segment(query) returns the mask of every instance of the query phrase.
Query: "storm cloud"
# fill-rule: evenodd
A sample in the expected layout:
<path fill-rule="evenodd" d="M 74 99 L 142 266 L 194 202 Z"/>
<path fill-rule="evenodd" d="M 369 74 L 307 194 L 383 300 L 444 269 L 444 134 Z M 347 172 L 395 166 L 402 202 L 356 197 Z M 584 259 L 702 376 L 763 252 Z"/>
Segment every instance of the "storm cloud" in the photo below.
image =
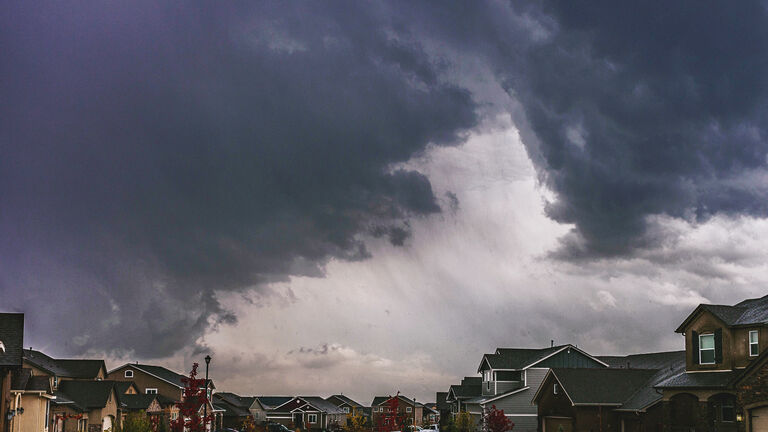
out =
<path fill-rule="evenodd" d="M 668 246 L 681 238 L 654 221 L 706 222 L 719 215 L 764 217 L 768 211 L 766 88 L 768 57 L 766 6 L 760 2 L 645 4 L 487 1 L 459 3 L 338 2 L 233 4 L 172 2 L 63 2 L 6 4 L 0 18 L 0 290 L 4 309 L 26 311 L 42 318 L 27 320 L 29 332 L 67 355 L 107 351 L 116 356 L 164 357 L 191 345 L 205 350 L 204 332 L 239 319 L 218 298 L 253 292 L 270 297 L 270 285 L 297 277 L 324 277 L 328 262 L 366 260 L 372 256 L 365 239 L 388 238 L 390 248 L 407 248 L 414 223 L 441 212 L 459 213 L 466 209 L 452 190 L 435 191 L 429 176 L 407 164 L 437 146 L 456 146 L 499 112 L 512 117 L 539 181 L 548 191 L 547 217 L 572 227 L 557 246 L 541 252 L 565 261 L 639 258 L 675 261 L 680 250 Z M 612 305 L 610 293 L 597 303 Z"/>
<path fill-rule="evenodd" d="M 408 235 L 406 219 L 441 211 L 428 179 L 418 172 L 392 168 L 431 144 L 459 144 L 463 131 L 476 124 L 475 104 L 468 91 L 440 80 L 440 65 L 430 60 L 418 45 L 396 40 L 372 8 L 356 3 L 287 5 L 278 3 L 241 7 L 192 6 L 187 3 L 52 3 L 44 5 L 7 4 L 2 25 L 2 128 L 0 246 L 0 287 L 6 308 L 39 312 L 47 318 L 36 330 L 73 343 L 62 350 L 78 353 L 93 348 L 134 349 L 137 356 L 163 356 L 193 342 L 207 326 L 236 319 L 218 305 L 213 292 L 252 288 L 293 275 L 321 276 L 327 259 L 358 260 L 370 255 L 357 235 L 368 232 L 391 236 L 392 243 L 402 245 Z"/>

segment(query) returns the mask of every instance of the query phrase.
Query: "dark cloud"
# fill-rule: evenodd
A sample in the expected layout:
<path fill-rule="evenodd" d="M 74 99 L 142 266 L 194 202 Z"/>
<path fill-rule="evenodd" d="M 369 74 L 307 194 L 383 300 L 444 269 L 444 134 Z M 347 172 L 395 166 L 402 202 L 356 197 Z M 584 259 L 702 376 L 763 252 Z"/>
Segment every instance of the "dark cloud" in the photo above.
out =
<path fill-rule="evenodd" d="M 61 353 L 73 354 L 95 349 L 135 350 L 137 357 L 164 356 L 195 341 L 205 328 L 237 319 L 215 302 L 214 290 L 241 290 L 294 275 L 322 276 L 324 263 L 331 257 L 355 261 L 370 256 L 358 236 L 378 226 L 387 227 L 392 243 L 402 245 L 408 234 L 404 220 L 441 211 L 428 179 L 418 172 L 392 168 L 432 144 L 460 143 L 463 131 L 476 123 L 475 105 L 467 91 L 440 80 L 442 66 L 429 58 L 420 45 L 396 37 L 397 31 L 376 8 L 356 3 L 298 4 L 268 3 L 244 7 L 214 5 L 195 7 L 187 3 L 53 3 L 6 5 L 0 24 L 3 57 L 0 63 L 0 127 L 3 136 L 0 151 L 0 289 L 4 308 L 28 311 L 28 333 L 41 343 L 67 341 Z"/>
<path fill-rule="evenodd" d="M 561 257 L 622 256 L 660 241 L 648 230 L 647 216 L 663 214 L 700 220 L 721 212 L 765 215 L 768 210 L 765 190 L 740 183 L 739 177 L 753 170 L 766 170 L 768 147 L 766 140 L 766 78 L 768 74 L 768 21 L 765 8 L 760 2 L 714 3 L 683 2 L 650 4 L 605 1 L 580 4 L 569 2 L 549 2 L 541 9 L 533 7 L 520 10 L 540 23 L 547 36 L 529 39 L 522 61 L 508 68 L 506 85 L 523 104 L 525 115 L 534 134 L 525 141 L 547 184 L 559 195 L 557 201 L 549 206 L 548 214 L 557 221 L 576 224 L 574 233 L 565 239 Z"/>

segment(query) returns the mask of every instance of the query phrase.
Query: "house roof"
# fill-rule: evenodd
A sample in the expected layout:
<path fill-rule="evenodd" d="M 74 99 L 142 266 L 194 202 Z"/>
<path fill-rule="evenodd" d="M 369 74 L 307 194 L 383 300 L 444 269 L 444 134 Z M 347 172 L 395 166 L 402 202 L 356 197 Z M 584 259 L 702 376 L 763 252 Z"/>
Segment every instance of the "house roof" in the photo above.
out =
<path fill-rule="evenodd" d="M 124 409 L 129 410 L 135 411 L 140 410 L 147 410 L 154 400 L 155 401 L 157 399 L 157 395 L 153 394 L 125 394 L 120 396 L 120 402 Z"/>
<path fill-rule="evenodd" d="M 477 397 L 482 394 L 482 377 L 464 377 L 461 382 L 461 384 L 455 385 L 451 385 L 448 393 L 448 397 L 452 396 L 458 399 L 464 399 Z"/>
<path fill-rule="evenodd" d="M 635 354 L 623 356 L 597 356 L 597 358 L 606 363 L 612 368 L 639 369 L 659 369 L 672 367 L 676 367 L 680 365 L 684 366 L 686 353 L 684 349 L 679 351 L 675 351 L 639 354 Z"/>
<path fill-rule="evenodd" d="M 116 381 L 115 384 L 115 389 L 118 395 L 125 395 L 129 388 L 135 385 L 133 381 Z M 138 387 L 136 390 L 138 391 Z"/>
<path fill-rule="evenodd" d="M 24 322 L 24 314 L 20 313 L 0 313 L 0 344 L 0 366 L 20 366 L 22 363 L 22 357 Z"/>
<path fill-rule="evenodd" d="M 395 396 L 375 396 L 371 406 L 378 406 L 393 398 Z M 404 403 L 408 405 L 414 405 L 414 401 L 402 395 L 398 395 L 398 398 Z M 420 407 L 424 405 L 416 401 L 416 407 Z"/>
<path fill-rule="evenodd" d="M 571 401 L 575 405 L 614 405 L 619 406 L 632 397 L 638 390 L 647 385 L 649 381 L 657 372 L 656 370 L 638 369 L 615 369 L 607 368 L 603 369 L 585 368 L 557 368 L 551 370 L 551 374 L 556 378 Z"/>
<path fill-rule="evenodd" d="M 340 406 L 344 404 L 358 408 L 363 406 L 350 398 L 341 394 L 337 395 L 333 395 L 325 399 L 328 401 L 335 404 L 335 405 Z"/>
<path fill-rule="evenodd" d="M 331 414 L 339 414 L 344 412 L 334 404 L 328 401 L 321 397 L 317 396 L 298 396 L 303 400 L 321 411 Z"/>
<path fill-rule="evenodd" d="M 67 380 L 60 383 L 56 393 L 57 399 L 61 396 L 62 400 L 68 400 L 73 402 L 78 407 L 85 410 L 105 407 L 112 391 L 113 391 L 115 382 L 107 380 L 97 381 L 89 381 Z"/>
<path fill-rule="evenodd" d="M 245 397 L 229 392 L 220 392 L 213 395 L 213 402 L 220 406 L 224 409 L 224 415 L 229 417 L 230 416 L 242 417 L 250 415 L 249 409 L 256 397 Z"/>
<path fill-rule="evenodd" d="M 482 371 L 486 363 L 493 369 L 499 369 L 522 370 L 531 367 L 553 355 L 565 349 L 574 349 L 588 357 L 600 361 L 598 357 L 594 357 L 570 344 L 561 345 L 543 348 L 497 348 L 495 353 L 491 354 L 484 354 L 483 359 L 478 367 L 477 373 Z"/>
<path fill-rule="evenodd" d="M 293 397 L 289 396 L 258 396 L 256 397 L 264 408 L 268 410 L 273 409 L 293 399 Z"/>
<path fill-rule="evenodd" d="M 700 304 L 680 325 L 675 331 L 681 334 L 690 321 L 702 311 L 708 311 L 729 326 L 762 325 L 768 325 L 768 295 L 760 298 L 748 299 L 734 305 L 722 305 Z"/>
<path fill-rule="evenodd" d="M 48 393 L 52 392 L 51 382 L 48 376 L 35 376 L 31 374 L 31 369 L 27 368 L 22 369 L 14 372 L 12 376 L 11 386 L 11 390 L 16 391 L 40 391 Z"/>
<path fill-rule="evenodd" d="M 131 364 L 130 366 L 134 367 L 147 373 L 155 376 L 161 379 L 181 388 L 185 387 L 183 379 L 187 378 L 186 376 L 170 370 L 161 366 L 142 364 Z"/>
<path fill-rule="evenodd" d="M 61 377 L 84 379 L 95 379 L 101 370 L 106 371 L 104 360 L 98 359 L 55 359 L 39 351 L 30 349 L 24 349 L 24 359 L 29 363 L 54 375 Z"/>
<path fill-rule="evenodd" d="M 715 389 L 728 387 L 731 382 L 735 380 L 741 375 L 743 371 L 739 370 L 734 371 L 716 372 L 702 372 L 690 373 L 683 371 L 672 376 L 667 379 L 660 382 L 655 387 L 664 389 L 687 388 L 708 388 Z"/>

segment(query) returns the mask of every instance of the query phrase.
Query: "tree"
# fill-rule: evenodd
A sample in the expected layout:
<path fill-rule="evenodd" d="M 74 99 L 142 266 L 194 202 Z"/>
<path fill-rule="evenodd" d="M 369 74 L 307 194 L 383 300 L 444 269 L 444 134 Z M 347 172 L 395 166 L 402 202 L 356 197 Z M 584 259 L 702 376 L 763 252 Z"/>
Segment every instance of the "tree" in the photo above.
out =
<path fill-rule="evenodd" d="M 123 424 L 122 431 L 125 432 L 152 432 L 153 430 L 150 420 L 144 411 L 140 411 L 134 412 L 128 414 Z"/>
<path fill-rule="evenodd" d="M 194 363 L 191 371 L 189 377 L 182 378 L 182 383 L 184 384 L 182 401 L 176 404 L 179 409 L 179 417 L 171 422 L 171 432 L 203 432 L 207 431 L 206 425 L 211 421 L 213 417 L 212 413 L 207 416 L 201 416 L 200 412 L 204 404 L 209 404 L 206 388 L 206 379 L 197 379 L 197 373 L 198 363 Z"/>
<path fill-rule="evenodd" d="M 461 411 L 456 417 L 454 422 L 456 432 L 475 432 L 476 428 L 475 424 L 469 413 L 465 411 Z"/>
<path fill-rule="evenodd" d="M 498 410 L 493 404 L 492 407 L 484 411 L 483 428 L 485 432 L 506 432 L 512 430 L 515 424 L 505 415 L 503 410 Z"/>
<path fill-rule="evenodd" d="M 347 414 L 345 423 L 343 427 L 344 432 L 368 432 L 367 422 L 365 418 L 362 413 L 358 409 L 358 413 L 351 413 Z"/>
<path fill-rule="evenodd" d="M 256 424 L 251 416 L 249 416 L 242 422 L 240 430 L 242 432 L 256 432 L 257 430 Z"/>

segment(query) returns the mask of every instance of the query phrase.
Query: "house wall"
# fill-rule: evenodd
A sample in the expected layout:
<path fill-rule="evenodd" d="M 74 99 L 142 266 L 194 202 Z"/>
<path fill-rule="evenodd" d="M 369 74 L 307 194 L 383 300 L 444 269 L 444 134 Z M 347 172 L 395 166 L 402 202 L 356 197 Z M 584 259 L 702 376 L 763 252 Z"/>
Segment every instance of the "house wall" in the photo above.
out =
<path fill-rule="evenodd" d="M 175 385 L 167 382 L 151 375 L 137 368 L 133 368 L 129 365 L 124 366 L 115 370 L 108 374 L 108 379 L 118 381 L 133 381 L 142 394 L 146 393 L 146 388 L 158 388 L 158 394 L 179 402 L 182 398 L 182 389 Z M 124 375 L 126 370 L 133 370 L 133 378 L 126 378 Z"/>
<path fill-rule="evenodd" d="M 249 407 L 249 411 L 254 419 L 254 421 L 257 425 L 267 421 L 267 411 L 262 408 L 258 401 L 256 401 Z"/>
<path fill-rule="evenodd" d="M 736 394 L 737 410 L 743 414 L 744 422 L 740 423 L 740 431 L 752 431 L 750 423 L 752 419 L 751 415 L 753 411 L 768 406 L 768 363 L 763 359 L 763 364 L 740 382 L 736 385 Z"/>
<path fill-rule="evenodd" d="M 38 432 L 46 430 L 48 426 L 46 419 L 46 408 L 48 403 L 48 399 L 43 397 L 38 394 L 22 394 L 20 397 L 20 406 L 24 408 L 24 413 L 20 415 L 15 416 L 12 422 L 12 432 Z"/>
<path fill-rule="evenodd" d="M 540 428 L 544 428 L 544 419 L 548 417 L 569 418 L 575 420 L 576 414 L 576 410 L 571 404 L 567 396 L 561 391 L 554 395 L 553 389 L 554 379 L 551 377 L 543 382 L 539 391 L 537 410 L 538 417 L 537 421 Z"/>
<path fill-rule="evenodd" d="M 11 395 L 10 391 L 11 377 L 11 368 L 6 368 L 0 367 L 0 432 L 8 432 L 10 423 L 6 417 L 11 405 Z"/>
<path fill-rule="evenodd" d="M 686 359 L 686 368 L 690 371 L 713 370 L 722 370 L 747 367 L 754 357 L 749 357 L 748 336 L 750 330 L 758 330 L 758 344 L 760 352 L 763 352 L 768 344 L 768 328 L 761 327 L 729 328 L 717 318 L 707 311 L 702 311 L 696 318 L 691 321 L 685 329 Z M 713 332 L 717 329 L 722 329 L 722 352 L 723 362 L 712 365 L 699 365 L 694 360 L 694 356 L 699 354 L 693 352 L 693 331 L 702 334 Z"/>

